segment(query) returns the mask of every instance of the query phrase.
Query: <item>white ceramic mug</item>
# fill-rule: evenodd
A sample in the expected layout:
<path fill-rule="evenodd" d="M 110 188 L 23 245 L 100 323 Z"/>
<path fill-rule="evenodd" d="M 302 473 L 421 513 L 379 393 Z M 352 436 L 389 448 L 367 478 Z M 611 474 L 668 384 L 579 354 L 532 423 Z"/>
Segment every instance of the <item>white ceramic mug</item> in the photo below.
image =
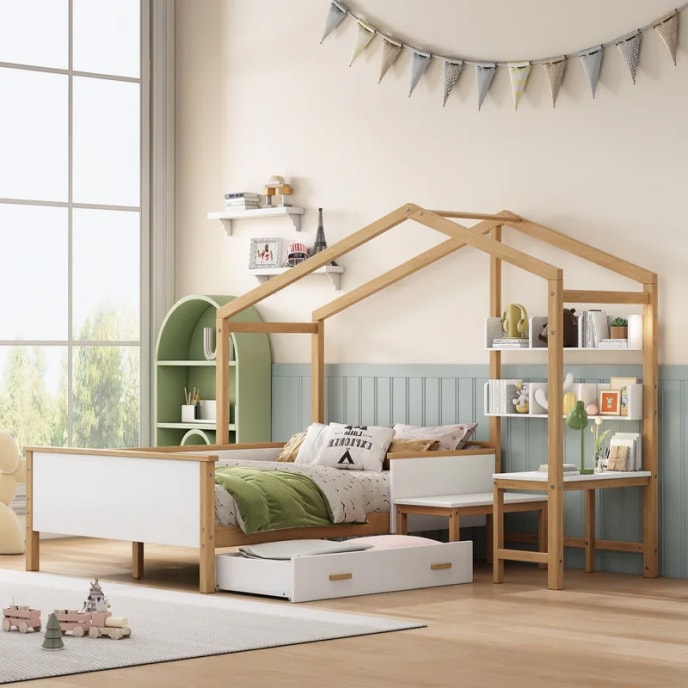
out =
<path fill-rule="evenodd" d="M 181 422 L 192 422 L 196 420 L 195 413 L 196 409 L 196 405 L 190 404 L 192 405 L 181 405 Z"/>

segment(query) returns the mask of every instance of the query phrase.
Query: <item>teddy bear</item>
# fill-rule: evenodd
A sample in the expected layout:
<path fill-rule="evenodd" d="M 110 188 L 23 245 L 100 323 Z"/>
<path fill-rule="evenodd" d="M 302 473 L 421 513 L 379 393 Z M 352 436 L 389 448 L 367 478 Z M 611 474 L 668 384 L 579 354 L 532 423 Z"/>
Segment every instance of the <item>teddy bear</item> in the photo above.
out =
<path fill-rule="evenodd" d="M 25 546 L 22 528 L 16 513 L 11 509 L 11 504 L 16 494 L 18 483 L 25 483 L 26 475 L 25 459 L 21 457 L 14 437 L 8 431 L 0 431 L 0 554 L 20 554 L 24 552 Z"/>

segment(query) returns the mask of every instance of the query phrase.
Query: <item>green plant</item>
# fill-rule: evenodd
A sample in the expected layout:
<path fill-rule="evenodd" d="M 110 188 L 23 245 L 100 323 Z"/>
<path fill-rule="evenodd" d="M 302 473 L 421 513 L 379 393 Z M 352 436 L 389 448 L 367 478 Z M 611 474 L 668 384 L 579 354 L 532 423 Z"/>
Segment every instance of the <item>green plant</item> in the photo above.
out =
<path fill-rule="evenodd" d="M 626 327 L 628 326 L 628 322 L 626 318 L 620 317 L 616 317 L 610 322 L 610 326 L 617 327 Z"/>

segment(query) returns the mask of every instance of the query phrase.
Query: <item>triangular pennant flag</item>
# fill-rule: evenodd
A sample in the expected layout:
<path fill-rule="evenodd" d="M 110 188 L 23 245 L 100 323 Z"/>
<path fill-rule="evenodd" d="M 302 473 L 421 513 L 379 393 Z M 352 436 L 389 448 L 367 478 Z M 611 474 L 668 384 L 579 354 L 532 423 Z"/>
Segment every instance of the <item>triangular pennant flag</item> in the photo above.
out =
<path fill-rule="evenodd" d="M 368 46 L 375 36 L 375 30 L 372 28 L 366 25 L 359 20 L 357 24 L 357 30 L 354 42 L 353 51 L 349 67 L 351 66 L 355 60 Z"/>
<path fill-rule="evenodd" d="M 578 52 L 579 58 L 589 82 L 591 89 L 593 98 L 594 98 L 599 77 L 604 51 L 604 46 L 600 46 L 596 48 Z"/>
<path fill-rule="evenodd" d="M 635 84 L 641 44 L 641 34 L 640 31 L 631 36 L 624 38 L 615 44 L 623 56 L 629 69 L 634 84 Z"/>
<path fill-rule="evenodd" d="M 475 63 L 475 71 L 476 83 L 478 94 L 478 107 L 479 111 L 490 87 L 495 74 L 497 66 L 496 63 Z"/>
<path fill-rule="evenodd" d="M 320 43 L 322 43 L 325 39 L 343 20 L 346 16 L 348 11 L 343 5 L 335 0 L 332 0 L 329 9 L 325 27 Z"/>
<path fill-rule="evenodd" d="M 411 82 L 410 85 L 409 98 L 416 86 L 425 72 L 430 62 L 431 54 L 422 52 L 412 48 Z"/>
<path fill-rule="evenodd" d="M 518 63 L 509 63 L 508 68 L 510 77 L 515 110 L 517 110 L 521 98 L 525 90 L 531 67 L 530 62 L 522 62 Z"/>
<path fill-rule="evenodd" d="M 659 20 L 654 26 L 654 28 L 660 36 L 671 55 L 674 64 L 676 65 L 677 59 L 678 34 L 679 24 L 679 12 L 676 10 L 671 14 Z"/>
<path fill-rule="evenodd" d="M 380 74 L 378 82 L 379 84 L 387 72 L 396 61 L 400 54 L 402 49 L 402 45 L 394 42 L 383 36 L 383 56 Z"/>
<path fill-rule="evenodd" d="M 445 59 L 443 62 L 443 82 L 444 90 L 443 105 L 444 107 L 450 94 L 457 82 L 463 67 L 463 61 L 454 61 Z"/>
<path fill-rule="evenodd" d="M 543 64 L 551 93 L 553 107 L 555 107 L 556 102 L 566 67 L 566 57 L 562 57 L 556 61 L 545 63 Z"/>

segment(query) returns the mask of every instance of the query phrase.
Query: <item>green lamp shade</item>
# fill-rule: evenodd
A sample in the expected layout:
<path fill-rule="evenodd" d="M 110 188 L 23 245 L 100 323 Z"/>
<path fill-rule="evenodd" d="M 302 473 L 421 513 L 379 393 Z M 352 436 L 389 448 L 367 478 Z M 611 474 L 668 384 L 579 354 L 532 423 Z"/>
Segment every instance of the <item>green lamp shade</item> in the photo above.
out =
<path fill-rule="evenodd" d="M 566 423 L 569 428 L 576 430 L 581 430 L 588 426 L 588 417 L 584 407 L 584 401 L 579 400 L 566 418 Z"/>

